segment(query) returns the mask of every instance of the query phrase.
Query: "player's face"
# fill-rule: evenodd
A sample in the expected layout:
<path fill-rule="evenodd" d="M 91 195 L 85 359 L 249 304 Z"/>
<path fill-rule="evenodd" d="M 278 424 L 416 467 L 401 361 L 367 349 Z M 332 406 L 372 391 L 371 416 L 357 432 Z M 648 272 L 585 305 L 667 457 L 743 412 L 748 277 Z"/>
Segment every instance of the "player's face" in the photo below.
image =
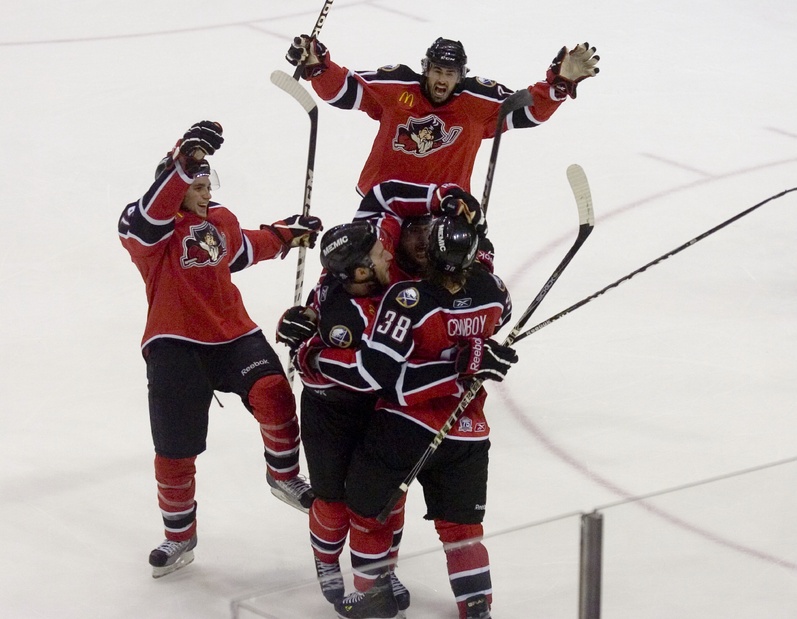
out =
<path fill-rule="evenodd" d="M 460 76 L 458 69 L 447 67 L 442 67 L 434 64 L 430 64 L 426 76 L 426 83 L 429 96 L 433 103 L 440 104 L 447 100 L 459 82 Z"/>
<path fill-rule="evenodd" d="M 211 182 L 209 177 L 203 176 L 193 181 L 186 193 L 182 203 L 183 209 L 194 213 L 203 218 L 207 218 L 208 204 L 211 198 L 210 187 Z"/>
<path fill-rule="evenodd" d="M 389 267 L 392 260 L 392 254 L 386 250 L 381 240 L 378 240 L 372 248 L 369 254 L 370 259 L 373 264 L 374 275 L 378 282 L 384 286 L 389 285 Z"/>
<path fill-rule="evenodd" d="M 419 270 L 423 270 L 427 265 L 428 261 L 427 252 L 431 223 L 423 225 L 413 224 L 402 229 L 399 243 L 401 251 L 401 255 L 415 264 Z"/>

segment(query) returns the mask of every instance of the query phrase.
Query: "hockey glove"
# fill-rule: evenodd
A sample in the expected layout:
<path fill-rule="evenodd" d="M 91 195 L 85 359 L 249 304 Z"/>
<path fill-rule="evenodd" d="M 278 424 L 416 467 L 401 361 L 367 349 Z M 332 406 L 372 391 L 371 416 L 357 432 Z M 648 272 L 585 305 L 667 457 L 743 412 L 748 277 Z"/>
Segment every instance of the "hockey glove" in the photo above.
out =
<path fill-rule="evenodd" d="M 321 220 L 316 217 L 308 215 L 294 215 L 286 219 L 278 221 L 270 225 L 261 225 L 259 229 L 270 229 L 277 234 L 284 245 L 282 255 L 283 259 L 287 254 L 289 249 L 301 246 L 312 248 L 314 247 L 319 231 L 323 230 L 323 226 Z"/>
<path fill-rule="evenodd" d="M 487 225 L 479 201 L 472 195 L 454 183 L 447 183 L 437 187 L 432 198 L 431 211 L 435 214 L 439 214 L 464 217 L 476 230 L 480 237 L 487 234 Z"/>
<path fill-rule="evenodd" d="M 191 157 L 198 148 L 207 155 L 213 155 L 221 146 L 224 140 L 222 136 L 222 128 L 219 123 L 210 121 L 202 121 L 192 125 L 184 135 L 179 146 L 179 152 L 187 158 Z"/>
<path fill-rule="evenodd" d="M 455 364 L 456 369 L 461 377 L 500 381 L 504 379 L 511 365 L 518 361 L 517 353 L 510 347 L 504 346 L 491 339 L 485 339 L 478 337 L 471 337 L 459 344 Z"/>
<path fill-rule="evenodd" d="M 303 66 L 303 79 L 309 80 L 322 74 L 328 67 L 328 60 L 329 56 L 328 51 L 325 46 L 316 39 L 304 34 L 294 38 L 291 46 L 285 56 L 287 61 L 294 66 Z"/>
<path fill-rule="evenodd" d="M 478 248 L 476 256 L 476 262 L 482 265 L 489 273 L 494 273 L 494 259 L 495 251 L 492 242 L 485 236 L 479 238 Z"/>
<path fill-rule="evenodd" d="M 292 352 L 300 345 L 316 333 L 316 322 L 305 312 L 306 308 L 301 306 L 294 306 L 286 311 L 281 317 L 277 327 L 276 336 L 276 341 L 288 345 Z"/>
<path fill-rule="evenodd" d="M 575 99 L 577 95 L 576 91 L 578 83 L 589 77 L 596 75 L 599 71 L 597 64 L 601 57 L 596 54 L 596 49 L 585 42 L 576 46 L 573 50 L 568 51 L 567 47 L 562 47 L 547 71 L 547 81 L 555 90 L 559 97 L 563 99 L 567 96 Z"/>
<path fill-rule="evenodd" d="M 293 367 L 308 381 L 317 383 L 325 380 L 319 371 L 317 358 L 323 347 L 320 337 L 316 336 L 300 344 L 292 356 Z"/>

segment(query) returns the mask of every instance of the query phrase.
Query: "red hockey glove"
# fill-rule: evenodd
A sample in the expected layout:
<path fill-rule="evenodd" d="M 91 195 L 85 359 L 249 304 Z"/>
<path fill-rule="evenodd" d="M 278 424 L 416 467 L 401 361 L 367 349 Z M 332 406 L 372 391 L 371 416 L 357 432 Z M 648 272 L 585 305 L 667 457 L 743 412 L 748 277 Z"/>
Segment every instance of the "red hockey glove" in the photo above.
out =
<path fill-rule="evenodd" d="M 491 273 L 494 273 L 494 260 L 495 252 L 493 243 L 485 236 L 479 238 L 478 248 L 475 260 Z"/>
<path fill-rule="evenodd" d="M 312 248 L 314 247 L 319 231 L 323 230 L 323 226 L 321 220 L 316 217 L 308 215 L 294 215 L 290 217 L 276 222 L 270 225 L 261 225 L 260 229 L 270 229 L 278 235 L 284 246 L 282 254 L 283 259 L 290 248 L 302 246 Z"/>
<path fill-rule="evenodd" d="M 292 357 L 293 366 L 299 374 L 306 378 L 309 382 L 313 382 L 317 383 L 325 380 L 322 374 L 318 370 L 317 358 L 323 347 L 323 343 L 317 335 L 312 338 L 302 343 L 296 350 Z"/>
<path fill-rule="evenodd" d="M 329 54 L 327 48 L 316 39 L 305 34 L 294 38 L 291 46 L 288 50 L 285 57 L 288 62 L 294 66 L 303 65 L 303 79 L 309 80 L 322 74 L 328 67 L 328 62 Z"/>
<path fill-rule="evenodd" d="M 276 341 L 287 345 L 293 351 L 300 345 L 316 333 L 316 321 L 306 313 L 306 308 L 301 306 L 294 306 L 283 313 L 278 324 L 276 334 Z"/>
<path fill-rule="evenodd" d="M 576 90 L 577 84 L 587 78 L 596 75 L 599 71 L 597 64 L 601 57 L 596 54 L 596 49 L 585 42 L 576 46 L 573 50 L 568 51 L 567 47 L 562 47 L 552 62 L 547 72 L 547 81 L 556 91 L 561 98 L 568 96 L 575 99 L 577 95 Z"/>
<path fill-rule="evenodd" d="M 432 213 L 464 217 L 476 230 L 480 237 L 486 235 L 487 225 L 479 201 L 472 195 L 454 183 L 447 183 L 437 187 L 432 197 L 431 208 Z"/>
<path fill-rule="evenodd" d="M 518 361 L 517 353 L 510 347 L 504 346 L 491 339 L 485 339 L 478 337 L 471 337 L 459 344 L 455 363 L 456 371 L 463 377 L 487 380 L 503 381 L 511 365 Z"/>

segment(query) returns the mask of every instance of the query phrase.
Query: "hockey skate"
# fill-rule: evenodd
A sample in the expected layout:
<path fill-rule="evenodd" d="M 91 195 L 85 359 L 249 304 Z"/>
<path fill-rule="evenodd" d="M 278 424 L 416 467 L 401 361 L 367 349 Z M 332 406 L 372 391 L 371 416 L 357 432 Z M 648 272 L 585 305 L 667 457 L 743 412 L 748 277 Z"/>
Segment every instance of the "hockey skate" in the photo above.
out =
<path fill-rule="evenodd" d="M 484 594 L 481 594 L 467 599 L 465 603 L 466 605 L 466 615 L 467 619 L 491 619 L 491 615 L 489 605 L 487 598 Z"/>
<path fill-rule="evenodd" d="M 193 550 L 197 543 L 197 534 L 190 539 L 185 541 L 175 541 L 166 539 L 155 549 L 149 554 L 149 562 L 153 569 L 152 574 L 153 578 L 159 578 L 177 570 L 191 563 L 194 559 L 194 555 Z"/>
<path fill-rule="evenodd" d="M 339 617 L 343 619 L 392 619 L 397 617 L 399 611 L 392 587 L 390 574 L 384 574 L 377 578 L 373 587 L 365 592 L 356 591 L 335 603 L 335 609 Z"/>
<path fill-rule="evenodd" d="M 402 584 L 396 575 L 395 571 L 391 571 L 390 574 L 391 587 L 399 610 L 398 619 L 404 619 L 406 616 L 405 610 L 410 606 L 410 593 L 406 587 Z"/>
<path fill-rule="evenodd" d="M 327 601 L 333 604 L 343 599 L 345 592 L 345 587 L 339 563 L 337 560 L 333 563 L 325 563 L 314 557 L 317 575 L 318 580 L 323 594 Z"/>
<path fill-rule="evenodd" d="M 304 477 L 298 475 L 287 480 L 282 481 L 274 479 L 269 472 L 267 475 L 267 481 L 274 496 L 291 506 L 305 513 L 308 513 L 315 496 L 310 486 L 307 482 Z"/>

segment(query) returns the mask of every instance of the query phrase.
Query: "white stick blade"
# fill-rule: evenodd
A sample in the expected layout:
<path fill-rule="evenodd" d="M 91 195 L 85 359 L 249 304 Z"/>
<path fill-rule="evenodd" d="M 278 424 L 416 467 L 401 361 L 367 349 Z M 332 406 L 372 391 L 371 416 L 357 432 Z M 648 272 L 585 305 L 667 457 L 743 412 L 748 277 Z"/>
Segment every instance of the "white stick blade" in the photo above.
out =
<path fill-rule="evenodd" d="M 270 78 L 271 82 L 294 98 L 309 114 L 317 105 L 306 89 L 289 75 L 281 70 L 276 70 L 271 73 Z"/>
<path fill-rule="evenodd" d="M 582 167 L 577 164 L 572 164 L 567 169 L 567 177 L 577 203 L 580 225 L 585 225 L 594 226 L 594 216 L 591 192 L 586 175 Z"/>

